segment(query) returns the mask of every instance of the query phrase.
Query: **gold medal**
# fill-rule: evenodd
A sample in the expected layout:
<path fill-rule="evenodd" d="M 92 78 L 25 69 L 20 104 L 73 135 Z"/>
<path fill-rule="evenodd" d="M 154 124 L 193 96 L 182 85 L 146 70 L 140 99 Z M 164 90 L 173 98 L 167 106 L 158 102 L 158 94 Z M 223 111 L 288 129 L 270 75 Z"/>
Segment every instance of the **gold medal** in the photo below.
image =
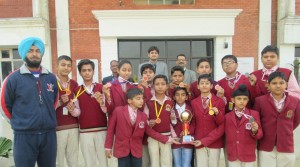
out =
<path fill-rule="evenodd" d="M 156 117 L 157 117 L 155 121 L 157 124 L 161 123 L 161 119 L 159 117 L 162 111 L 162 110 L 164 103 L 162 103 L 159 112 L 157 108 L 156 99 L 154 102 L 154 105 L 156 113 Z"/>
<path fill-rule="evenodd" d="M 183 82 L 182 81 L 179 85 L 179 87 L 184 88 L 184 86 L 185 86 Z"/>
<path fill-rule="evenodd" d="M 214 115 L 214 110 L 213 109 L 209 109 L 209 115 Z"/>
<path fill-rule="evenodd" d="M 161 119 L 160 118 L 156 118 L 155 122 L 158 124 L 161 123 Z"/>
<path fill-rule="evenodd" d="M 68 89 L 65 90 L 66 94 L 66 95 L 70 95 L 71 93 L 72 92 Z"/>

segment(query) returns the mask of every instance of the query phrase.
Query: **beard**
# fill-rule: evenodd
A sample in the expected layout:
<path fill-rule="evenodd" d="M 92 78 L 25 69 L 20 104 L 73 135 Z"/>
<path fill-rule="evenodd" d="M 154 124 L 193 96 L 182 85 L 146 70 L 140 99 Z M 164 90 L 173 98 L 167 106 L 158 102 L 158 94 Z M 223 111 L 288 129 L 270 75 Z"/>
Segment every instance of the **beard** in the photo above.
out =
<path fill-rule="evenodd" d="M 31 61 L 26 57 L 25 56 L 25 61 L 28 67 L 35 68 L 36 68 L 40 67 L 41 61 L 42 60 L 38 61 Z"/>

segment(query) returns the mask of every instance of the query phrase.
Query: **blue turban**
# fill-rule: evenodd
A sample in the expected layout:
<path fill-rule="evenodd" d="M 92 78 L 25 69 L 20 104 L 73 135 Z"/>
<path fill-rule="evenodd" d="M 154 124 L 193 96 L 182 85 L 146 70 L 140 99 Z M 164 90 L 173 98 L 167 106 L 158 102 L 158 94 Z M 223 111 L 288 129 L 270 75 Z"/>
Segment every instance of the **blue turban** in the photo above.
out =
<path fill-rule="evenodd" d="M 25 59 L 25 58 L 28 52 L 33 45 L 39 48 L 41 53 L 41 56 L 45 55 L 44 54 L 45 48 L 44 44 L 40 38 L 34 37 L 29 37 L 21 41 L 18 47 L 18 51 L 20 56 L 24 61 Z"/>

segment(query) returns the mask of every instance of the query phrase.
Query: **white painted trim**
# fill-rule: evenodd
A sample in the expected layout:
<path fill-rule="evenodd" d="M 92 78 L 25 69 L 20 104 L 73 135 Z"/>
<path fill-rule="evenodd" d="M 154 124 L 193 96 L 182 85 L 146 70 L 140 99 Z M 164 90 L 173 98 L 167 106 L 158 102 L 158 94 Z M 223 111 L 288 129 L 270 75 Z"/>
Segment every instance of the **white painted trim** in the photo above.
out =
<path fill-rule="evenodd" d="M 258 40 L 258 63 L 258 69 L 260 69 L 264 66 L 263 65 L 261 61 L 261 52 L 264 47 L 271 44 L 271 23 L 272 5 L 272 0 L 260 0 L 259 3 L 259 20 L 258 27 L 259 25 Z"/>
<path fill-rule="evenodd" d="M 183 9 L 177 10 L 174 10 L 102 10 L 91 11 L 99 22 L 99 31 L 102 66 L 102 77 L 107 76 L 111 74 L 109 62 L 118 57 L 118 50 L 117 43 L 118 39 L 153 39 L 174 38 L 178 39 L 183 38 L 215 38 L 215 61 L 217 61 L 226 54 L 232 54 L 232 36 L 234 35 L 235 17 L 243 10 L 239 9 Z M 218 68 L 215 72 L 216 76 L 221 76 L 222 69 Z M 224 40 L 227 40 L 230 48 L 224 49 Z M 220 62 L 214 62 L 217 64 Z"/>
<path fill-rule="evenodd" d="M 147 19 L 156 19 L 154 18 L 161 19 L 183 18 L 234 18 L 243 10 L 241 9 L 172 9 L 168 10 L 93 10 L 92 12 L 96 18 L 97 20 L 108 19 L 140 19 L 138 18 Z"/>

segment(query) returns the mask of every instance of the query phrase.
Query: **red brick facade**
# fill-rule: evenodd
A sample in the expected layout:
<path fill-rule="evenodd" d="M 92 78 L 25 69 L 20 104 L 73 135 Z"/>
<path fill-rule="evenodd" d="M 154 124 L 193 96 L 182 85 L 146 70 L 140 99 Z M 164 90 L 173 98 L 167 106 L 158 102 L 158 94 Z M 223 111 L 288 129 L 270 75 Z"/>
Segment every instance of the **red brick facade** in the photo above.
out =
<path fill-rule="evenodd" d="M 295 8 L 296 12 L 296 16 L 297 14 L 299 17 L 300 13 L 300 0 L 296 0 L 296 8 L 295 6 L 296 10 Z"/>
<path fill-rule="evenodd" d="M 103 0 L 86 2 L 86 1 L 73 0 L 69 2 L 69 14 L 71 55 L 74 60 L 83 58 L 98 59 L 99 61 L 99 69 L 101 69 L 100 50 L 100 46 L 99 29 L 98 20 L 95 19 L 91 11 L 94 10 L 130 10 L 153 9 L 241 9 L 243 10 L 236 18 L 233 40 L 233 54 L 239 56 L 251 56 L 255 57 L 255 67 L 257 68 L 258 43 L 259 1 L 257 0 L 249 2 L 250 1 L 222 0 L 212 0 L 208 1 L 204 0 L 195 0 L 195 5 L 135 5 L 132 0 Z M 27 17 L 32 17 L 32 0 L 0 0 L 0 18 Z M 55 8 L 55 0 L 49 0 L 50 28 L 51 44 L 53 60 L 53 67 L 54 73 L 56 68 L 57 49 L 56 44 L 56 31 Z M 277 43 L 277 0 L 272 0 L 272 32 L 271 43 L 276 46 Z M 296 14 L 300 15 L 300 0 L 296 0 Z M 74 67 L 73 72 L 73 78 L 76 78 L 76 70 Z M 99 72 L 99 81 L 102 78 L 100 70 Z M 73 64 L 75 67 L 75 60 Z"/>
<path fill-rule="evenodd" d="M 91 13 L 92 10 L 113 10 L 156 9 L 244 9 L 236 19 L 235 32 L 233 39 L 233 54 L 239 56 L 252 56 L 256 57 L 258 46 L 258 35 L 259 3 L 258 1 L 247 1 L 225 0 L 212 1 L 196 0 L 195 5 L 134 5 L 133 0 L 123 0 L 121 7 L 119 1 L 106 0 L 94 1 L 92 3 L 87 3 L 83 1 L 73 1 L 69 5 L 70 24 L 71 48 L 72 59 L 89 58 L 99 59 L 101 53 L 100 52 L 98 22 Z M 51 27 L 55 28 L 54 0 L 50 0 L 50 13 Z M 55 30 L 51 30 L 52 52 L 56 54 L 56 47 L 54 47 L 55 34 Z M 272 43 L 276 41 L 276 22 L 272 27 Z M 101 70 L 101 60 L 99 60 L 99 67 Z M 273 5 L 276 10 L 277 2 Z M 53 61 L 53 68 L 57 64 Z M 75 78 L 75 68 L 73 72 Z M 276 21 L 275 17 L 271 20 Z M 100 75 L 99 79 L 103 77 Z"/>
<path fill-rule="evenodd" d="M 0 18 L 8 18 L 25 17 L 31 17 L 33 16 L 32 7 L 32 0 L 0 0 Z"/>

